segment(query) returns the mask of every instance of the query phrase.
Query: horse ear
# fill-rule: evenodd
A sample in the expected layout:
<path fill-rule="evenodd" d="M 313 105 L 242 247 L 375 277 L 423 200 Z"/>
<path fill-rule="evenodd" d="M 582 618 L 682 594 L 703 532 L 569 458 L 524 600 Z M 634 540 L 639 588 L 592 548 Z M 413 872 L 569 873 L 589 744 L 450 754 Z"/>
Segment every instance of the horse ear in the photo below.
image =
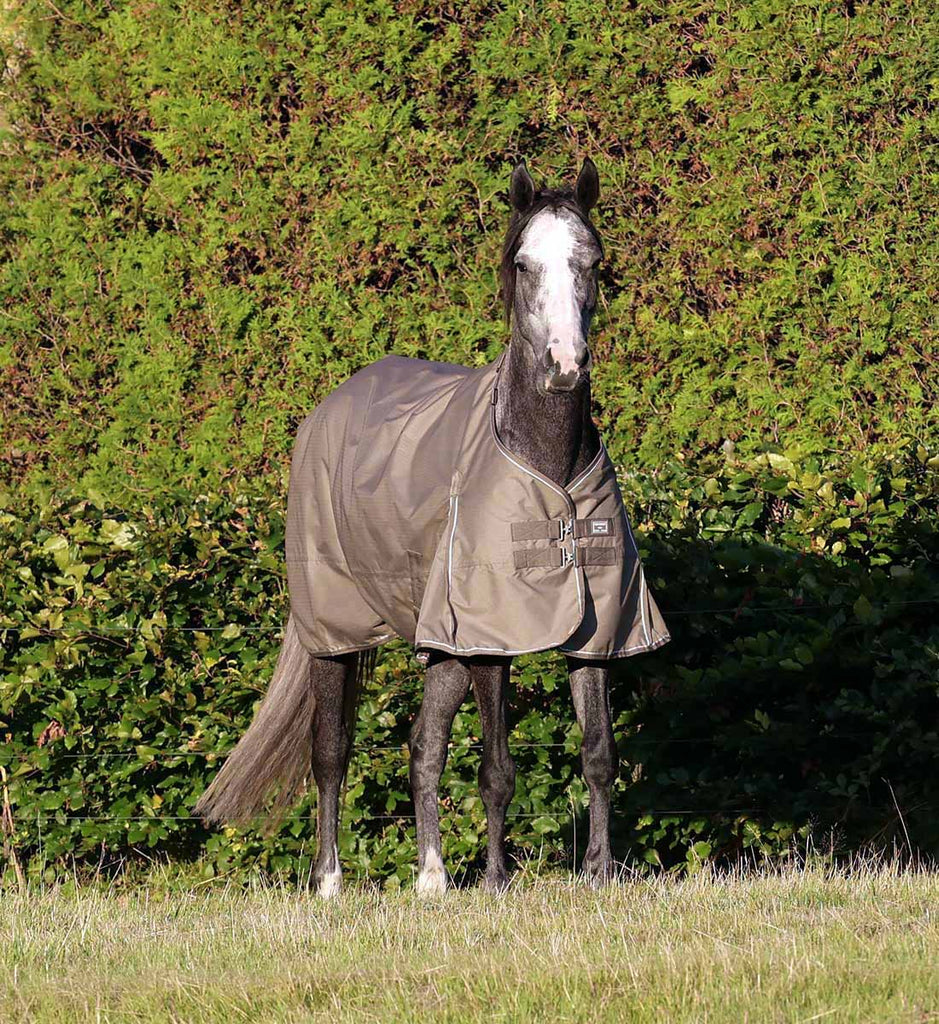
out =
<path fill-rule="evenodd" d="M 524 158 L 515 166 L 512 173 L 510 187 L 510 200 L 514 209 L 520 213 L 524 213 L 531 205 L 534 198 L 535 188 L 534 183 L 528 171 Z"/>
<path fill-rule="evenodd" d="M 591 210 L 599 198 L 599 179 L 596 166 L 590 158 L 586 157 L 584 161 L 575 186 L 575 199 L 585 214 Z"/>

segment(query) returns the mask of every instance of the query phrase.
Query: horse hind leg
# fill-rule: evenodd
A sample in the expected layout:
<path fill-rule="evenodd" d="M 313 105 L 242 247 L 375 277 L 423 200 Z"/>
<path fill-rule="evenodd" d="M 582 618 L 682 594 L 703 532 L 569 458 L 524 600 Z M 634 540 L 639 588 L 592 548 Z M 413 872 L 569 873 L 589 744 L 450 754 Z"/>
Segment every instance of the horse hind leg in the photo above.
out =
<path fill-rule="evenodd" d="M 448 743 L 453 721 L 469 690 L 471 673 L 465 662 L 454 658 L 435 657 L 428 666 L 425 677 L 424 694 L 421 709 L 412 729 L 410 739 L 410 778 L 415 809 L 419 872 L 416 889 L 420 895 L 443 894 L 447 885 L 447 874 L 443 861 L 439 826 L 438 795 L 439 781 L 446 762 Z"/>
<path fill-rule="evenodd" d="M 511 658 L 475 659 L 471 668 L 472 681 L 482 728 L 483 748 L 479 772 L 479 788 L 486 809 L 488 842 L 486 872 L 483 883 L 484 888 L 491 892 L 502 892 L 510 883 L 505 861 L 505 825 L 506 813 L 515 789 L 516 769 L 507 743 L 506 700 Z"/>
<path fill-rule="evenodd" d="M 341 871 L 338 850 L 339 799 L 351 752 L 359 690 L 366 675 L 374 663 L 374 652 L 362 652 L 333 658 L 312 658 L 310 673 L 316 708 L 312 725 L 312 773 L 317 786 L 318 848 L 313 878 L 319 895 L 329 899 L 341 891 Z"/>

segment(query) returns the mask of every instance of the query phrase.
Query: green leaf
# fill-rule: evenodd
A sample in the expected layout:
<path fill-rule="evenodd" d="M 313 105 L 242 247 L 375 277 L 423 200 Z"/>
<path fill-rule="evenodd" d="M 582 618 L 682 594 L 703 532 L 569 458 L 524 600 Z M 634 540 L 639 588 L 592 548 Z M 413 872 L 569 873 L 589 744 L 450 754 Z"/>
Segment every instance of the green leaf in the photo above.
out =
<path fill-rule="evenodd" d="M 737 526 L 749 526 L 758 519 L 763 512 L 764 507 L 762 502 L 751 502 L 744 506 L 737 518 L 736 523 Z"/>
<path fill-rule="evenodd" d="M 794 463 L 788 458 L 776 453 L 767 453 L 767 459 L 771 467 L 779 472 L 784 473 L 791 476 L 795 474 L 796 470 Z"/>
<path fill-rule="evenodd" d="M 132 550 L 138 546 L 137 534 L 133 526 L 129 523 L 122 523 L 114 520 L 106 519 L 101 522 L 101 537 L 119 550 Z"/>
<path fill-rule="evenodd" d="M 862 594 L 853 604 L 853 610 L 855 615 L 861 622 L 868 623 L 873 622 L 875 615 L 872 605 L 866 596 Z"/>

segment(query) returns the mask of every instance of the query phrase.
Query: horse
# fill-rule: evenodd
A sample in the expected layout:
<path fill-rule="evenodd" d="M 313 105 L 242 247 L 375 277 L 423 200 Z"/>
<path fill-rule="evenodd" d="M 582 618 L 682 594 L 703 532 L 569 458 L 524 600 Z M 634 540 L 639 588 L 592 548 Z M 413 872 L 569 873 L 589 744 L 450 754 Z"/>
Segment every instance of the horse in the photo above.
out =
<path fill-rule="evenodd" d="M 599 172 L 587 156 L 573 186 L 537 189 L 524 159 L 515 165 L 508 185 L 511 213 L 502 249 L 499 277 L 508 342 L 496 363 L 474 368 L 391 355 L 365 367 L 331 392 L 299 426 L 292 457 L 287 509 L 286 552 L 290 613 L 272 682 L 250 725 L 194 809 L 208 822 L 249 823 L 264 811 L 274 823 L 304 789 L 311 773 L 317 787 L 318 847 L 313 878 L 319 895 L 332 898 L 342 887 L 337 841 L 340 793 L 351 753 L 359 694 L 372 675 L 377 648 L 395 636 L 409 640 L 426 667 L 421 708 L 410 732 L 410 769 L 418 851 L 417 893 L 442 894 L 448 887 L 438 820 L 438 790 L 453 720 L 472 687 L 484 741 L 477 781 L 487 817 L 486 890 L 501 893 L 510 883 L 505 847 L 505 814 L 514 793 L 516 770 L 507 742 L 507 689 L 513 656 L 555 648 L 565 655 L 575 714 L 582 730 L 581 764 L 589 795 L 589 838 L 581 870 L 597 886 L 615 877 L 610 842 L 610 801 L 618 764 L 609 701 L 610 660 L 653 649 L 670 639 L 645 579 L 613 467 L 591 414 L 589 327 L 596 308 L 603 244 L 589 214 L 599 199 Z"/>

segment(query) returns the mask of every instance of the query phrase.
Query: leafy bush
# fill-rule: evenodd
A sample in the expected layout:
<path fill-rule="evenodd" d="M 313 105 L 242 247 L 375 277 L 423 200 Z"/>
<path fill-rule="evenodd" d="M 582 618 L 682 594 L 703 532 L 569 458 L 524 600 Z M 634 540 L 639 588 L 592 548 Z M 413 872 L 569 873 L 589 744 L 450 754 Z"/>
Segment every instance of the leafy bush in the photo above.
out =
<path fill-rule="evenodd" d="M 923 852 L 939 853 L 936 802 L 939 659 L 938 460 L 921 448 L 841 477 L 798 451 L 743 458 L 732 452 L 713 458 L 703 478 L 676 461 L 656 473 L 624 475 L 622 484 L 650 579 L 674 638 L 658 652 L 618 662 L 613 700 L 623 766 L 614 799 L 618 855 L 641 866 L 696 866 L 704 859 L 785 854 L 794 841 L 823 840 L 834 826 L 839 849 L 895 838 Z M 273 670 L 285 610 L 282 499 L 259 487 L 208 495 L 167 494 L 133 514 L 95 499 L 75 499 L 4 512 L 0 520 L 2 598 L 0 727 L 9 737 L 0 754 L 9 782 L 14 848 L 33 874 L 157 852 L 199 861 L 208 875 L 254 866 L 300 877 L 309 872 L 314 836 L 305 802 L 269 841 L 253 830 L 205 832 L 190 810 L 224 754 L 243 732 Z M 406 644 L 386 647 L 361 708 L 343 811 L 342 858 L 350 869 L 398 884 L 410 877 L 416 856 L 407 779 L 406 735 L 420 700 L 421 673 Z M 583 849 L 586 795 L 577 764 L 578 735 L 559 658 L 544 654 L 516 660 L 511 715 L 519 779 L 509 825 L 517 854 L 553 863 Z M 479 720 L 468 706 L 455 722 L 450 761 L 443 781 L 445 852 L 453 869 L 474 871 L 483 856 L 484 813 L 475 784 Z"/>
<path fill-rule="evenodd" d="M 351 371 L 389 352 L 473 364 L 493 359 L 504 339 L 495 292 L 509 167 L 524 155 L 540 180 L 569 179 L 584 154 L 599 163 L 603 196 L 595 218 L 608 250 L 594 341 L 596 412 L 633 509 L 648 568 L 675 638 L 662 650 L 617 665 L 617 737 L 627 766 L 616 792 L 619 855 L 643 865 L 696 866 L 703 858 L 776 853 L 834 826 L 841 845 L 891 839 L 936 852 L 936 506 L 935 267 L 939 11 L 887 0 L 863 4 L 584 4 L 477 4 L 282 2 L 108 3 L 22 1 L 2 13 L 0 315 L 4 512 L 1 527 L 3 765 L 12 818 L 6 841 L 35 874 L 154 850 L 200 861 L 210 873 L 256 865 L 303 874 L 313 845 L 305 807 L 273 838 L 203 831 L 189 809 L 243 728 L 272 671 L 284 614 L 282 491 L 295 424 Z M 406 880 L 413 862 L 405 741 L 421 678 L 405 646 L 386 650 L 364 703 L 346 800 L 343 859 L 361 873 Z M 512 829 L 518 851 L 553 859 L 582 848 L 584 791 L 576 772 L 577 736 L 558 661 L 546 654 L 516 663 L 513 734 L 520 770 Z M 452 866 L 476 867 L 484 814 L 473 783 L 478 721 L 470 710 L 458 717 L 447 776 L 446 851 Z"/>
<path fill-rule="evenodd" d="M 935 203 L 939 8 L 896 0 L 788 5 L 766 0 L 731 5 L 553 2 L 545 5 L 366 0 L 355 4 L 199 0 L 190 4 L 22 0 L 5 11 L 2 191 L 0 384 L 7 404 L 0 427 L 7 485 L 43 490 L 95 489 L 126 506 L 183 483 L 202 490 L 284 468 L 294 427 L 318 399 L 353 370 L 390 351 L 470 364 L 492 359 L 503 339 L 496 297 L 496 264 L 507 213 L 504 191 L 513 160 L 525 155 L 539 180 L 569 179 L 588 152 L 601 168 L 602 198 L 596 217 L 608 251 L 595 344 L 597 402 L 615 459 L 635 469 L 655 467 L 681 451 L 691 463 L 730 438 L 742 453 L 798 443 L 807 452 L 864 454 L 873 446 L 928 439 L 937 429 L 934 284 L 939 228 Z"/>

